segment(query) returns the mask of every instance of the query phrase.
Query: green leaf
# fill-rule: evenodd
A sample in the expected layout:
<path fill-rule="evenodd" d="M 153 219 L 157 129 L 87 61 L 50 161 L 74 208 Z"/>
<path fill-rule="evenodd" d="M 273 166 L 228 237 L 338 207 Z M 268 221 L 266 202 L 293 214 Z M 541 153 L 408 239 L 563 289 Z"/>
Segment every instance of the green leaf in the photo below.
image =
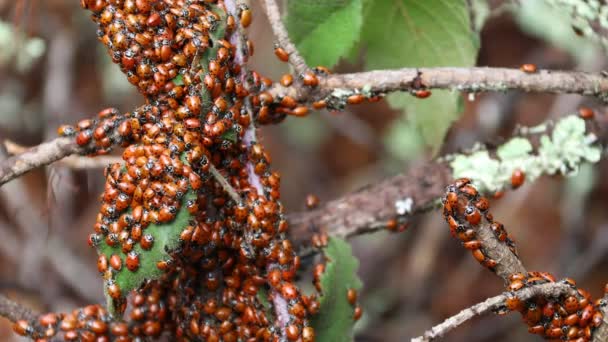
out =
<path fill-rule="evenodd" d="M 184 84 L 183 77 L 184 76 L 180 74 L 176 76 L 172 81 L 176 86 L 183 86 Z"/>
<path fill-rule="evenodd" d="M 258 291 L 257 295 L 257 299 L 259 303 L 263 306 L 265 312 L 268 317 L 274 317 L 274 314 L 272 310 L 272 307 L 268 299 L 268 289 L 264 287 L 261 287 Z"/>
<path fill-rule="evenodd" d="M 230 141 L 234 143 L 236 142 L 238 138 L 237 133 L 234 129 L 230 129 L 223 133 L 221 137 L 222 139 Z"/>
<path fill-rule="evenodd" d="M 385 135 L 385 140 L 387 149 L 392 155 L 401 157 L 407 160 L 414 160 L 419 156 L 424 147 L 422 142 L 424 141 L 419 130 L 412 126 L 406 118 L 397 118 L 388 129 L 388 131 Z M 402 167 L 402 163 L 398 163 L 399 167 Z"/>
<path fill-rule="evenodd" d="M 474 66 L 478 49 L 476 33 L 472 31 L 466 0 L 447 1 L 443 0 L 387 0 L 370 2 L 365 11 L 365 15 L 361 38 L 366 50 L 366 70 L 409 67 Z M 448 91 L 433 91 L 431 98 L 420 100 L 408 94 L 393 94 L 387 98 L 392 107 L 407 111 L 409 124 L 420 132 L 426 144 L 437 150 L 451 124 L 461 114 L 458 105 L 460 94 Z"/>
<path fill-rule="evenodd" d="M 353 319 L 354 307 L 347 301 L 347 293 L 348 289 L 352 288 L 356 290 L 360 290 L 362 285 L 360 280 L 357 275 L 358 261 L 352 254 L 351 246 L 345 241 L 338 238 L 332 237 L 324 251 L 325 256 L 328 260 L 323 274 L 320 280 L 322 291 L 322 295 L 320 298 L 320 311 L 312 320 L 312 325 L 315 330 L 316 340 L 321 341 L 331 341 L 336 342 L 345 341 L 352 341 L 352 330 L 355 323 Z"/>
<path fill-rule="evenodd" d="M 180 242 L 179 237 L 184 228 L 189 225 L 189 222 L 192 217 L 184 204 L 189 200 L 196 200 L 196 192 L 189 190 L 183 197 L 181 201 L 181 206 L 174 219 L 170 222 L 159 224 L 152 223 L 143 230 L 143 234 L 150 234 L 155 238 L 151 250 L 143 250 L 140 244 L 136 244 L 133 249 L 139 256 L 139 268 L 133 272 L 126 268 L 126 254 L 122 251 L 121 246 L 117 243 L 113 248 L 106 243 L 102 243 L 97 246 L 97 251 L 99 255 L 104 254 L 109 260 L 112 255 L 116 254 L 122 259 L 122 268 L 118 271 L 112 271 L 111 279 L 119 286 L 123 297 L 127 295 L 130 291 L 138 288 L 148 280 L 154 280 L 160 277 L 164 272 L 157 267 L 157 262 L 171 259 L 169 252 L 174 250 L 178 247 Z M 106 292 L 107 308 L 111 313 L 116 314 L 122 300 L 114 301 Z"/>
<path fill-rule="evenodd" d="M 212 30 L 210 30 L 209 35 L 210 42 L 209 43 L 210 47 L 205 50 L 201 55 L 199 60 L 199 64 L 204 71 L 208 72 L 209 62 L 217 57 L 217 52 L 221 46 L 221 45 L 218 41 L 226 37 L 227 19 L 225 12 L 214 5 L 211 6 L 220 19 L 216 23 Z M 202 108 L 201 113 L 206 113 L 210 110 L 213 103 L 211 92 L 206 89 L 206 87 L 202 87 L 201 92 Z M 205 73 L 201 73 L 201 80 L 204 80 Z"/>
<path fill-rule="evenodd" d="M 348 56 L 359 39 L 362 22 L 362 0 L 324 0 L 308 1 L 292 0 L 288 2 L 286 24 L 291 38 L 298 49 L 309 65 L 313 66 L 320 65 L 331 67 L 337 63 L 340 58 Z"/>

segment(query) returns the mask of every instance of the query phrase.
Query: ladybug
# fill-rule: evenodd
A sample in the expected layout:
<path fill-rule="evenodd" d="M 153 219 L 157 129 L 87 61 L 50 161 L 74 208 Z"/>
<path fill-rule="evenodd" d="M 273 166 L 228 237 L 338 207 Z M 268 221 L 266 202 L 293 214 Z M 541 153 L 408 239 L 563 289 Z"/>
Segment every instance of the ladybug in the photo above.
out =
<path fill-rule="evenodd" d="M 28 336 L 32 334 L 33 334 L 34 330 L 32 326 L 25 320 L 19 320 L 14 323 L 13 327 L 13 331 L 21 336 Z"/>
<path fill-rule="evenodd" d="M 61 125 L 58 129 L 57 131 L 58 135 L 65 137 L 73 136 L 76 132 L 76 130 L 73 126 L 67 125 Z"/>
<path fill-rule="evenodd" d="M 305 86 L 314 87 L 318 86 L 319 82 L 319 81 L 316 75 L 312 72 L 306 72 L 300 76 Z"/>
<path fill-rule="evenodd" d="M 245 5 L 241 4 L 240 18 L 240 22 L 243 27 L 246 28 L 251 24 L 252 20 L 252 13 L 250 9 Z"/>
<path fill-rule="evenodd" d="M 140 244 L 143 250 L 150 250 L 152 247 L 154 243 L 154 237 L 150 234 L 145 234 L 141 240 L 140 239 Z"/>
<path fill-rule="evenodd" d="M 308 194 L 306 197 L 306 206 L 309 210 L 314 209 L 318 207 L 320 202 L 319 198 L 316 195 L 312 194 Z"/>
<path fill-rule="evenodd" d="M 490 206 L 489 202 L 486 197 L 482 197 L 477 200 L 474 205 L 481 211 L 486 211 L 488 210 Z"/>
<path fill-rule="evenodd" d="M 296 287 L 292 284 L 288 282 L 284 282 L 286 283 L 283 283 L 280 290 L 281 292 L 282 297 L 288 300 L 291 300 L 297 298 L 298 294 Z"/>
<path fill-rule="evenodd" d="M 578 116 L 586 120 L 593 119 L 594 117 L 594 113 L 593 109 L 586 107 L 582 107 L 578 109 Z"/>
<path fill-rule="evenodd" d="M 463 242 L 463 247 L 464 245 L 465 249 L 472 250 L 476 250 L 481 248 L 481 242 L 478 240 L 470 240 L 472 241 Z"/>
<path fill-rule="evenodd" d="M 293 76 L 290 74 L 285 74 L 281 77 L 280 82 L 280 84 L 285 87 L 288 87 L 292 85 L 293 81 Z"/>
<path fill-rule="evenodd" d="M 325 100 L 320 100 L 318 101 L 314 101 L 312 105 L 315 110 L 319 110 L 325 108 L 326 108 L 327 104 Z"/>
<path fill-rule="evenodd" d="M 516 291 L 522 289 L 525 285 L 522 279 L 512 279 L 510 283 L 507 288 L 510 291 Z"/>
<path fill-rule="evenodd" d="M 357 306 L 354 311 L 353 318 L 354 321 L 358 321 L 361 317 L 363 313 L 363 311 L 361 307 L 359 306 Z"/>
<path fill-rule="evenodd" d="M 350 95 L 347 99 L 347 103 L 353 105 L 362 103 L 365 100 L 365 96 L 362 94 L 352 94 L 354 95 Z"/>
<path fill-rule="evenodd" d="M 172 265 L 172 261 L 170 260 L 160 260 L 162 261 L 158 261 L 156 265 L 159 270 L 163 271 L 167 271 L 170 267 Z"/>
<path fill-rule="evenodd" d="M 299 117 L 303 117 L 307 115 L 308 113 L 308 108 L 305 106 L 298 106 L 293 110 L 288 113 L 290 114 Z"/>
<path fill-rule="evenodd" d="M 277 44 L 275 44 L 274 52 L 278 59 L 283 62 L 288 62 L 289 56 L 289 54 L 281 47 Z"/>
<path fill-rule="evenodd" d="M 472 185 L 468 184 L 460 188 L 460 192 L 461 191 L 470 197 L 476 197 L 478 194 L 477 190 Z"/>
<path fill-rule="evenodd" d="M 108 282 L 106 286 L 106 290 L 109 296 L 113 299 L 117 300 L 122 297 L 121 296 L 121 291 L 119 286 L 112 280 L 108 281 Z"/>
<path fill-rule="evenodd" d="M 98 246 L 101 241 L 102 241 L 102 237 L 100 235 L 96 234 L 90 234 L 87 241 L 89 246 L 92 247 Z"/>
<path fill-rule="evenodd" d="M 513 295 L 508 297 L 505 301 L 505 306 L 511 311 L 521 311 L 524 309 L 524 305 L 523 301 L 516 296 L 514 295 Z"/>
<path fill-rule="evenodd" d="M 76 137 L 76 143 L 81 147 L 89 144 L 91 141 L 93 134 L 92 130 L 90 129 L 86 129 L 84 130 L 79 132 L 77 136 Z"/>
<path fill-rule="evenodd" d="M 298 326 L 294 324 L 291 324 L 287 326 L 285 330 L 287 339 L 291 341 L 295 341 L 299 339 L 300 335 L 300 330 Z"/>
<path fill-rule="evenodd" d="M 481 215 L 479 211 L 476 207 L 470 205 L 466 207 L 465 212 L 465 217 L 468 222 L 472 225 L 476 225 L 480 223 L 481 219 Z"/>
<path fill-rule="evenodd" d="M 115 254 L 112 254 L 109 261 L 110 266 L 115 270 L 119 272 L 122 267 L 122 260 L 119 255 Z"/>
<path fill-rule="evenodd" d="M 303 331 L 302 332 L 302 341 L 305 342 L 313 342 L 315 341 L 315 337 L 314 330 L 312 327 L 304 327 Z"/>
<path fill-rule="evenodd" d="M 412 93 L 414 96 L 420 99 L 424 99 L 430 97 L 432 93 L 430 92 L 432 91 L 424 89 L 420 89 L 418 90 L 413 90 Z"/>
<path fill-rule="evenodd" d="M 126 262 L 126 266 L 129 271 L 133 272 L 137 271 L 140 265 L 140 261 L 138 252 L 132 251 L 127 254 Z"/>
<path fill-rule="evenodd" d="M 355 305 L 357 300 L 357 291 L 354 289 L 350 288 L 347 292 L 347 298 L 348 302 L 352 305 Z"/>
<path fill-rule="evenodd" d="M 534 64 L 527 63 L 520 66 L 520 70 L 526 73 L 536 73 L 537 71 L 537 66 Z"/>
<path fill-rule="evenodd" d="M 473 258 L 474 257 L 478 262 L 482 263 L 486 259 L 485 256 L 481 250 L 482 249 L 476 249 L 472 251 Z"/>
<path fill-rule="evenodd" d="M 511 184 L 514 189 L 516 189 L 520 187 L 524 183 L 525 179 L 525 174 L 522 170 L 518 169 L 517 169 L 513 171 L 511 178 Z"/>

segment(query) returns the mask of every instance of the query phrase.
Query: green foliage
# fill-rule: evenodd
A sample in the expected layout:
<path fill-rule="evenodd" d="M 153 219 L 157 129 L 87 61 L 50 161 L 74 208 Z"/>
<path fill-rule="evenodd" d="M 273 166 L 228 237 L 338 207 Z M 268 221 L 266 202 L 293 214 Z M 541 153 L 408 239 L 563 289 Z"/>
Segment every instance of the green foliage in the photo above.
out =
<path fill-rule="evenodd" d="M 472 30 L 465 0 L 448 1 L 436 0 L 421 1 L 413 0 L 370 1 L 365 15 L 362 33 L 362 42 L 366 50 L 365 62 L 367 70 L 406 67 L 471 66 L 475 63 L 478 48 L 478 39 Z M 448 91 L 433 91 L 433 95 L 427 99 L 421 100 L 406 94 L 392 94 L 387 98 L 394 108 L 403 109 L 407 112 L 409 124 L 419 131 L 426 144 L 437 150 L 451 124 L 460 114 L 459 102 L 460 94 Z M 399 144 L 402 125 L 396 125 L 387 137 L 388 146 Z"/>
<path fill-rule="evenodd" d="M 184 86 L 183 75 L 179 74 L 171 81 L 177 86 Z"/>
<path fill-rule="evenodd" d="M 418 129 L 405 117 L 401 117 L 393 122 L 385 138 L 387 142 L 386 147 L 390 154 L 404 160 L 412 160 L 418 157 L 424 149 L 424 141 Z M 403 166 L 401 162 L 396 162 L 399 171 Z"/>
<path fill-rule="evenodd" d="M 287 27 L 290 37 L 308 64 L 313 66 L 320 65 L 331 67 L 335 65 L 342 57 L 346 57 L 358 41 L 363 19 L 363 5 L 362 0 L 328 0 L 306 1 L 291 0 L 287 4 Z"/>
<path fill-rule="evenodd" d="M 362 21 L 362 0 L 338 0 L 304 1 L 293 0 L 288 2 L 286 24 L 291 38 L 298 49 L 309 65 L 313 66 L 320 65 L 331 67 L 337 63 L 341 57 L 345 57 L 356 43 L 359 38 Z"/>
<path fill-rule="evenodd" d="M 257 300 L 260 305 L 264 308 L 264 311 L 269 319 L 275 319 L 274 313 L 272 305 L 269 300 L 268 292 L 268 288 L 262 287 L 258 290 L 257 296 Z"/>
<path fill-rule="evenodd" d="M 358 261 L 352 254 L 351 246 L 345 241 L 338 238 L 332 237 L 324 251 L 325 256 L 328 260 L 325 270 L 320 280 L 323 294 L 320 298 L 320 312 L 312 319 L 312 325 L 315 330 L 316 340 L 321 341 L 332 341 L 336 342 L 345 341 L 352 341 L 352 331 L 354 324 L 353 316 L 354 308 L 347 300 L 347 291 L 351 288 L 359 290 L 362 285 L 360 280 L 357 275 Z"/>
<path fill-rule="evenodd" d="M 518 169 L 525 173 L 527 181 L 532 181 L 544 174 L 552 175 L 559 173 L 566 176 L 576 175 L 582 162 L 596 163 L 601 158 L 601 148 L 597 146 L 595 135 L 586 133 L 584 120 L 575 115 L 571 115 L 562 119 L 555 124 L 552 134 L 543 134 L 540 138 L 540 146 L 535 154 L 532 145 L 526 138 L 518 137 L 513 138 L 497 149 L 496 158 L 493 158 L 487 150 L 483 148 L 468 154 L 459 154 L 445 157 L 450 160 L 454 178 L 466 177 L 471 178 L 481 192 L 493 192 L 501 189 L 510 184 L 511 174 Z M 548 127 L 544 125 L 522 130 L 528 133 L 544 133 Z"/>
<path fill-rule="evenodd" d="M 213 11 L 219 15 L 219 20 L 216 25 L 214 30 L 209 32 L 210 43 L 210 47 L 205 50 L 200 56 L 199 63 L 202 69 L 207 72 L 210 60 L 215 59 L 218 51 L 221 45 L 217 42 L 225 37 L 226 27 L 225 13 L 221 10 L 215 10 Z M 212 97 L 210 92 L 203 86 L 201 89 L 201 96 L 203 107 L 201 112 L 204 113 L 211 109 L 212 103 Z M 202 73 L 200 78 L 204 78 L 204 73 Z"/>
<path fill-rule="evenodd" d="M 365 52 L 365 66 L 367 70 L 406 67 L 474 66 L 479 43 L 478 34 L 472 31 L 466 0 L 445 1 L 441 0 L 394 0 L 380 1 L 358 0 L 304 1 L 288 1 L 287 26 L 291 37 L 309 64 L 333 66 L 341 57 L 354 61 L 361 50 Z M 395 146 L 396 157 L 407 157 L 413 154 L 408 147 L 406 153 L 401 153 L 398 147 L 404 140 L 402 135 L 416 132 L 405 141 L 422 138 L 425 143 L 438 150 L 448 128 L 461 112 L 458 93 L 446 91 L 434 91 L 432 98 L 421 100 L 406 94 L 392 94 L 387 98 L 394 108 L 407 110 L 408 120 L 394 126 L 387 136 L 388 146 Z M 413 128 L 403 127 L 405 122 Z M 483 17 L 476 24 L 481 25 Z"/>
<path fill-rule="evenodd" d="M 332 68 L 342 57 L 346 57 L 358 41 L 363 18 L 362 12 L 363 8 L 362 0 L 327 0 L 305 1 L 292 0 L 287 3 L 287 13 L 286 24 L 290 37 L 308 64 L 313 66 L 322 65 Z"/>
<path fill-rule="evenodd" d="M 229 129 L 224 133 L 222 134 L 221 138 L 229 141 L 235 143 L 237 142 L 238 138 L 237 132 L 233 129 Z"/>
<path fill-rule="evenodd" d="M 127 269 L 125 265 L 126 255 L 123 253 L 119 244 L 113 247 L 103 243 L 98 246 L 98 254 L 103 254 L 109 259 L 114 254 L 118 255 L 122 260 L 122 268 L 118 271 L 112 271 L 112 278 L 120 288 L 123 296 L 127 295 L 129 291 L 139 288 L 146 280 L 153 280 L 158 278 L 162 275 L 162 271 L 157 268 L 157 262 L 170 259 L 169 251 L 175 250 L 179 244 L 179 236 L 182 231 L 188 224 L 190 219 L 190 215 L 187 209 L 182 205 L 174 220 L 168 223 L 162 224 L 151 224 L 144 230 L 144 234 L 151 234 L 154 238 L 154 242 L 152 248 L 146 251 L 142 249 L 140 244 L 136 244 L 133 250 L 139 254 L 139 258 L 140 264 L 138 269 L 134 272 Z M 196 200 L 196 193 L 189 190 L 182 200 L 182 204 L 191 199 Z M 116 304 L 107 294 L 108 304 L 108 310 L 115 313 Z"/>

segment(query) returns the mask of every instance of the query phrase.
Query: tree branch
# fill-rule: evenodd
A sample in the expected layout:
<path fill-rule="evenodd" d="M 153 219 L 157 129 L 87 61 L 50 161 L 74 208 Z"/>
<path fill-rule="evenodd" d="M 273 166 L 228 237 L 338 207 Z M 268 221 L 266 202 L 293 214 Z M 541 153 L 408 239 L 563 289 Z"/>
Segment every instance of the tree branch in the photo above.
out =
<path fill-rule="evenodd" d="M 298 101 L 313 102 L 331 96 L 336 89 L 365 90 L 374 93 L 385 93 L 415 89 L 414 81 L 419 77 L 424 87 L 431 89 L 448 89 L 471 92 L 500 91 L 519 89 L 530 92 L 571 93 L 594 96 L 604 100 L 608 99 L 608 78 L 601 75 L 581 72 L 571 72 L 543 70 L 533 75 L 514 69 L 480 67 L 482 68 L 424 68 L 418 69 L 408 68 L 396 70 L 385 70 L 328 76 L 320 78 L 320 85 L 312 90 L 275 85 L 272 90 L 274 96 L 290 96 Z M 86 153 L 86 149 L 80 147 L 70 138 L 58 138 L 32 148 L 26 152 L 8 159 L 0 164 L 0 185 L 35 168 L 47 165 L 72 154 Z M 266 0 L 272 9 L 277 4 L 271 0 Z"/>
<path fill-rule="evenodd" d="M 438 203 L 438 199 L 444 194 L 445 188 L 454 178 L 453 171 L 446 161 L 436 160 L 413 166 L 403 173 L 366 187 L 325 204 L 315 210 L 290 214 L 288 218 L 290 223 L 290 238 L 295 245 L 305 248 L 309 246 L 313 235 L 322 232 L 335 236 L 346 238 L 356 235 L 375 232 L 386 227 L 388 221 L 398 216 L 408 220 L 413 216 L 431 209 Z M 605 147 L 608 140 L 608 116 L 601 116 L 597 115 L 595 120 L 587 120 L 587 132 L 592 133 L 597 137 L 600 145 Z M 529 138 L 533 146 L 537 147 L 539 134 L 524 134 L 520 132 L 522 136 Z M 409 203 L 408 207 L 399 207 L 405 203 Z M 490 148 L 491 153 L 496 148 Z"/>
<path fill-rule="evenodd" d="M 288 33 L 283 23 L 279 9 L 279 8 L 275 0 L 265 0 L 264 2 L 267 16 L 274 34 L 278 42 L 278 45 L 286 51 L 289 55 L 289 62 L 294 68 L 298 75 L 304 74 L 309 69 L 303 57 L 299 53 L 294 44 L 290 41 Z"/>
<path fill-rule="evenodd" d="M 517 69 L 482 67 L 461 68 L 445 67 L 435 68 L 409 68 L 329 75 L 325 77 L 319 78 L 319 86 L 312 90 L 295 87 L 283 87 L 276 84 L 271 92 L 276 97 L 289 96 L 299 101 L 313 102 L 330 97 L 335 89 L 348 90 L 364 90 L 376 94 L 388 93 L 398 91 L 407 91 L 420 88 L 431 89 L 445 89 L 475 93 L 479 92 L 517 90 L 531 92 L 581 94 L 596 97 L 606 101 L 608 97 L 608 78 L 600 74 L 572 71 L 541 70 L 535 73 L 527 73 Z"/>
<path fill-rule="evenodd" d="M 4 160 L 0 165 L 0 185 L 1 185 L 36 168 L 50 164 L 72 154 L 82 153 L 84 150 L 76 144 L 74 138 L 66 137 L 61 137 L 31 148 L 24 152 Z"/>
<path fill-rule="evenodd" d="M 482 223 L 476 230 L 476 236 L 483 247 L 485 257 L 496 261 L 496 265 L 493 269 L 497 276 L 501 277 L 506 284 L 510 283 L 508 277 L 513 274 L 518 273 L 524 274 L 527 272 L 518 256 L 511 251 L 506 244 L 499 241 L 493 232 L 490 227 L 490 223 L 484 218 Z"/>
<path fill-rule="evenodd" d="M 509 292 L 504 293 L 490 298 L 482 302 L 472 306 L 447 319 L 443 322 L 433 327 L 421 336 L 412 339 L 412 342 L 430 341 L 443 336 L 450 331 L 458 327 L 476 316 L 490 312 L 499 310 L 504 306 L 504 302 L 509 298 Z M 517 292 L 517 296 L 523 301 L 539 296 L 544 297 L 551 297 L 556 298 L 566 294 L 576 295 L 576 290 L 566 284 L 560 283 L 546 283 L 527 287 Z"/>
<path fill-rule="evenodd" d="M 58 162 L 72 169 L 79 170 L 101 168 L 106 168 L 109 164 L 120 163 L 124 160 L 118 156 L 97 156 L 93 157 L 77 156 L 72 155 L 59 160 Z M 14 155 L 26 152 L 29 147 L 22 146 L 6 139 L 3 144 L 9 154 Z"/>
<path fill-rule="evenodd" d="M 396 202 L 409 199 L 411 204 L 408 216 L 422 212 L 433 207 L 433 203 L 444 193 L 444 188 L 451 180 L 451 170 L 447 164 L 440 162 L 428 162 L 413 167 L 403 173 L 371 186 L 365 187 L 355 192 L 338 199 L 328 202 L 318 209 L 289 215 L 290 228 L 289 233 L 293 243 L 297 246 L 308 246 L 313 234 L 325 232 L 332 236 L 342 237 L 343 238 L 377 231 L 386 227 L 388 221 L 397 215 Z"/>
<path fill-rule="evenodd" d="M 600 305 L 600 310 L 603 316 L 603 322 L 594 332 L 592 342 L 604 342 L 608 341 L 608 291 L 605 291 L 604 297 L 602 299 L 603 305 Z M 608 284 L 606 284 L 607 289 L 604 290 L 608 290 Z"/>
<path fill-rule="evenodd" d="M 1 294 L 0 295 L 0 316 L 4 317 L 8 319 L 12 322 L 17 322 L 15 321 L 22 320 L 33 321 L 37 316 L 33 311 L 26 307 L 16 302 Z"/>
<path fill-rule="evenodd" d="M 268 294 L 275 319 L 275 325 L 279 331 L 280 336 L 285 339 L 287 335 L 286 329 L 290 321 L 291 316 L 288 309 L 288 300 L 281 296 L 281 292 L 271 286 Z M 246 41 L 244 33 L 239 28 L 230 38 L 231 42 L 237 47 L 234 61 L 241 65 L 241 71 L 238 77 L 248 90 L 252 87 L 248 77 L 249 73 L 247 64 L 248 57 L 245 52 Z M 246 163 L 248 174 L 249 183 L 254 187 L 259 194 L 264 194 L 264 189 L 259 176 L 255 173 L 253 162 L 248 159 Z M 245 135 L 243 141 L 249 150 L 257 141 L 257 128 L 253 120 L 246 129 Z M 277 14 L 279 28 L 286 39 L 287 43 L 291 44 L 278 14 L 278 8 L 274 1 L 267 0 L 266 5 L 269 12 L 277 11 L 269 15 L 269 19 Z M 226 190 L 237 203 L 241 202 L 240 197 L 227 181 L 221 182 L 221 178 L 215 176 Z M 237 11 L 237 0 L 226 0 L 225 4 L 229 12 L 236 17 Z M 245 101 L 245 107 L 249 115 L 253 117 L 253 112 L 250 98 Z M 299 57 L 296 50 L 296 55 L 290 56 L 290 61 Z M 267 265 L 267 272 L 273 267 L 272 263 Z M 232 192 L 227 190 L 232 188 Z M 291 46 L 295 50 L 295 47 Z"/>

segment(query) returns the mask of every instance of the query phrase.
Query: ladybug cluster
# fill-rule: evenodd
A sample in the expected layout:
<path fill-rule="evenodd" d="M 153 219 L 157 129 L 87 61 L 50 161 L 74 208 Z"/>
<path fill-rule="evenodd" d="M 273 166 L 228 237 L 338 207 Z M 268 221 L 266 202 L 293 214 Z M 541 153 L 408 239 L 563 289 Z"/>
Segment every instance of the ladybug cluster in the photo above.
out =
<path fill-rule="evenodd" d="M 116 108 L 108 108 L 99 112 L 97 118 L 93 119 L 86 119 L 79 122 L 75 127 L 70 125 L 63 125 L 58 128 L 58 135 L 66 137 L 75 136 L 76 143 L 88 153 L 92 155 L 100 155 L 109 153 L 113 146 L 119 145 L 125 147 L 131 143 L 139 139 L 140 123 L 136 117 L 131 117 L 130 114 L 122 115 Z"/>
<path fill-rule="evenodd" d="M 152 286 L 141 291 L 131 298 L 132 310 L 128 321 L 117 321 L 101 305 L 90 305 L 67 314 L 48 313 L 41 316 L 34 322 L 28 322 L 23 320 L 15 322 L 14 329 L 18 334 L 30 337 L 39 341 L 44 341 L 58 334 L 62 334 L 65 341 L 132 341 L 134 336 L 155 337 L 160 335 L 166 325 L 171 324 L 168 313 L 171 308 L 167 306 L 168 302 L 162 299 L 164 294 L 157 286 Z"/>
<path fill-rule="evenodd" d="M 101 208 L 88 243 L 98 251 L 97 267 L 104 280 L 110 307 L 89 306 L 69 314 L 48 314 L 33 322 L 18 321 L 15 326 L 16 333 L 42 340 L 62 337 L 66 340 L 99 341 L 110 340 L 129 341 L 168 335 L 178 340 L 221 341 L 314 341 L 316 337 L 308 319 L 320 310 L 316 295 L 304 296 L 294 282 L 300 261 L 286 235 L 287 224 L 280 201 L 280 175 L 270 168 L 270 156 L 254 138 L 255 125 L 279 122 L 287 115 L 305 116 L 310 108 L 288 96 L 274 98 L 270 92 L 273 82 L 246 68 L 243 64 L 253 52 L 252 42 L 233 38 L 251 23 L 251 10 L 245 5 L 236 6 L 220 0 L 81 0 L 81 6 L 91 11 L 93 20 L 98 26 L 98 37 L 129 80 L 146 99 L 146 104 L 128 113 L 109 108 L 100 112 L 98 118 L 59 128 L 60 135 L 72 137 L 89 154 L 105 154 L 114 146 L 124 147 L 123 163 L 108 166 L 103 173 L 106 179 Z M 329 71 L 322 66 L 300 75 L 283 75 L 280 85 L 314 88 Z M 355 92 L 344 99 L 318 100 L 311 105 L 315 109 L 380 99 Z M 138 274 L 158 275 L 129 287 L 129 279 L 137 279 Z M 278 47 L 274 50 L 280 60 L 289 60 L 285 51 Z M 273 316 L 261 299 L 262 293 L 267 293 Z M 319 238 L 315 245 L 326 245 L 327 237 Z M 361 317 L 361 309 L 356 306 L 354 319 Z M 349 300 L 356 304 L 356 293 L 349 293 Z"/>
<path fill-rule="evenodd" d="M 444 217 L 449 226 L 451 235 L 461 241 L 463 246 L 472 253 L 473 257 L 480 263 L 492 270 L 497 264 L 496 260 L 489 258 L 485 252 L 481 242 L 476 237 L 478 228 L 484 218 L 487 220 L 493 233 L 497 240 L 505 244 L 517 256 L 514 242 L 509 236 L 503 225 L 499 222 L 494 220 L 492 214 L 488 212 L 490 204 L 488 199 L 480 195 L 469 179 L 462 178 L 457 180 L 446 188 L 446 194 L 442 199 Z"/>
<path fill-rule="evenodd" d="M 545 272 L 526 272 L 528 274 L 516 273 L 509 276 L 509 284 L 507 288 L 509 292 L 509 296 L 504 304 L 507 310 L 520 312 L 525 323 L 529 326 L 528 332 L 539 335 L 547 339 L 583 342 L 591 340 L 593 330 L 603 323 L 603 316 L 599 309 L 606 304 L 601 299 L 593 303 L 590 295 L 586 290 L 577 288 L 574 280 L 567 278 L 559 281 L 572 287 L 572 293 L 563 295 L 557 298 L 537 297 L 522 301 L 517 295 L 519 291 L 528 286 L 556 282 L 555 276 Z"/>
<path fill-rule="evenodd" d="M 527 300 L 522 300 L 517 296 L 517 292 L 528 286 L 557 282 L 555 277 L 547 272 L 527 272 L 526 274 L 520 273 L 515 273 L 507 275 L 509 296 L 504 305 L 505 311 L 517 311 L 521 313 L 531 333 L 540 335 L 548 339 L 584 342 L 591 339 L 593 329 L 597 328 L 602 322 L 602 315 L 598 308 L 605 305 L 601 299 L 592 304 L 590 295 L 586 290 L 576 288 L 575 282 L 568 278 L 560 281 L 573 288 L 572 294 L 562 296 L 558 298 L 537 297 Z M 475 259 L 490 270 L 494 270 L 497 265 L 497 261 L 487 256 L 483 245 L 476 237 L 480 224 L 487 224 L 498 242 L 504 244 L 512 254 L 517 255 L 514 242 L 509 236 L 502 224 L 494 220 L 489 211 L 489 201 L 480 195 L 469 179 L 463 178 L 457 180 L 446 188 L 446 194 L 442 199 L 444 217 L 448 224 L 452 235 L 462 241 L 463 246 L 472 252 Z M 524 182 L 525 174 L 521 171 L 515 170 L 512 175 L 512 187 L 517 188 Z"/>

